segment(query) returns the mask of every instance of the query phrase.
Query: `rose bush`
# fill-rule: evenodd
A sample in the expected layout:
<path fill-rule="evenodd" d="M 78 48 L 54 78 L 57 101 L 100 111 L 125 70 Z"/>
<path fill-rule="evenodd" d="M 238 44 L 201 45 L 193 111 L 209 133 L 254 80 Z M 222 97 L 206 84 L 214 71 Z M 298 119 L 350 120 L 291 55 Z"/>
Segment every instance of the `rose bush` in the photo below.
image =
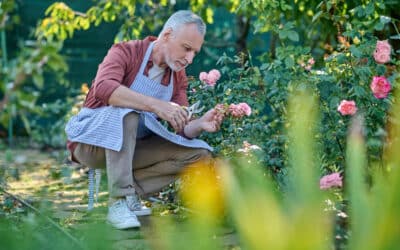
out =
<path fill-rule="evenodd" d="M 221 70 L 212 69 L 209 73 L 203 72 L 197 77 L 190 82 L 189 102 L 193 103 L 199 100 L 206 106 L 206 110 L 213 108 L 226 115 L 220 131 L 216 133 L 204 134 L 202 137 L 215 147 L 215 151 L 220 154 L 226 156 L 231 156 L 243 147 L 243 142 L 247 140 L 253 144 L 260 142 L 265 141 L 267 137 L 256 139 L 260 136 L 266 135 L 262 131 L 264 127 L 266 118 L 263 112 L 265 106 L 263 98 L 264 93 L 261 73 L 255 68 L 250 68 L 246 70 L 247 65 L 238 66 L 235 70 L 230 67 L 238 64 L 240 57 L 230 58 L 225 56 L 220 59 Z M 221 80 L 217 82 L 220 76 Z"/>
<path fill-rule="evenodd" d="M 217 64 L 221 72 L 221 79 L 214 85 L 207 82 L 208 76 L 202 73 L 199 80 L 195 77 L 190 83 L 190 102 L 200 100 L 210 108 L 214 107 L 218 104 L 233 111 L 238 103 L 247 103 L 252 111 L 250 116 L 243 116 L 243 112 L 233 113 L 242 118 L 235 120 L 233 115 L 226 118 L 219 133 L 203 135 L 216 149 L 216 153 L 230 157 L 243 147 L 244 141 L 261 147 L 263 151 L 261 162 L 284 183 L 281 173 L 285 174 L 288 161 L 285 151 L 290 142 L 284 132 L 293 125 L 287 120 L 287 95 L 299 90 L 308 89 L 320 101 L 317 106 L 322 120 L 315 135 L 320 153 L 320 163 L 321 173 L 342 172 L 344 169 L 347 128 L 352 115 L 358 114 L 364 117 L 368 161 L 369 165 L 382 164 L 382 154 L 385 143 L 389 107 L 393 102 L 392 91 L 396 89 L 395 82 L 399 75 L 399 51 L 393 50 L 391 44 L 395 39 L 399 39 L 400 35 L 378 39 L 374 33 L 378 26 L 382 28 L 388 23 L 387 19 L 380 19 L 379 23 L 371 27 L 365 27 L 361 17 L 348 22 L 337 38 L 336 45 L 328 48 L 323 58 L 315 58 L 310 48 L 299 46 L 283 46 L 276 48 L 276 58 L 270 58 L 268 53 L 259 57 L 260 64 L 254 65 L 253 60 L 243 61 L 241 56 L 232 57 L 222 56 Z"/>

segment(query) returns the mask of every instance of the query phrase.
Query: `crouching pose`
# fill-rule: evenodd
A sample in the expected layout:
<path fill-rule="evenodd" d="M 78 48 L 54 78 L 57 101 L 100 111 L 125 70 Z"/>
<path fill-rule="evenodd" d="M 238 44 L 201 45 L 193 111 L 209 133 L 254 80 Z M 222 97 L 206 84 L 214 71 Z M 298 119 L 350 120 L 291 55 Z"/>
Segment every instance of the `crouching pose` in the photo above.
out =
<path fill-rule="evenodd" d="M 99 66 L 96 76 L 88 93 L 81 111 L 70 119 L 66 127 L 68 139 L 68 147 L 71 151 L 73 160 L 91 168 L 106 168 L 107 172 L 109 195 L 110 199 L 107 219 L 110 224 L 119 229 L 141 227 L 136 216 L 148 214 L 152 211 L 141 206 L 140 197 L 160 190 L 175 180 L 176 176 L 187 166 L 197 161 L 210 157 L 211 147 L 205 142 L 196 138 L 204 131 L 211 132 L 218 131 L 223 117 L 213 108 L 196 119 L 190 119 L 187 111 L 183 108 L 188 106 L 186 91 L 188 82 L 184 68 L 190 64 L 203 43 L 206 27 L 201 18 L 189 11 L 178 11 L 168 19 L 158 37 L 149 36 L 143 40 L 134 40 L 113 45 Z M 166 121 L 176 132 L 170 132 L 160 121 Z"/>

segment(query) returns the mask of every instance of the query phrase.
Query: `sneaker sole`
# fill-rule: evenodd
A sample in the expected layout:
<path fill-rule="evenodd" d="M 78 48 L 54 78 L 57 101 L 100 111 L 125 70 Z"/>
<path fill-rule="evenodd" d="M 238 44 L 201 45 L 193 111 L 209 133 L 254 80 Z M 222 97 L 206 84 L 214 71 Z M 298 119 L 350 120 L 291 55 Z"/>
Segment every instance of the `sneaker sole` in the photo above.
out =
<path fill-rule="evenodd" d="M 135 228 L 139 228 L 141 225 L 139 221 L 133 222 L 126 221 L 119 223 L 113 223 L 108 220 L 107 219 L 107 223 L 116 228 L 117 229 L 124 229 Z"/>
<path fill-rule="evenodd" d="M 137 216 L 146 216 L 151 215 L 152 212 L 151 209 L 145 209 L 141 210 L 137 210 L 131 211 Z"/>

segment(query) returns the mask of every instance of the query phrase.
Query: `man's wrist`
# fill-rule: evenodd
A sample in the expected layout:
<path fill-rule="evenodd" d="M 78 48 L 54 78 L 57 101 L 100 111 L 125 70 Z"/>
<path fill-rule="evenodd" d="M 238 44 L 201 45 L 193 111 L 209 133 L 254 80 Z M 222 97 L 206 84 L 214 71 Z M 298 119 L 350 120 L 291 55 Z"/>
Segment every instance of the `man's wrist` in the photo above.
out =
<path fill-rule="evenodd" d="M 156 113 L 157 109 L 160 105 L 158 102 L 160 101 L 154 98 L 150 98 L 149 102 L 148 103 L 147 109 L 148 109 L 147 111 L 154 113 Z"/>
<path fill-rule="evenodd" d="M 202 123 L 200 119 L 196 119 L 189 122 L 184 128 L 183 133 L 186 137 L 190 138 L 194 138 L 200 135 L 203 130 Z"/>

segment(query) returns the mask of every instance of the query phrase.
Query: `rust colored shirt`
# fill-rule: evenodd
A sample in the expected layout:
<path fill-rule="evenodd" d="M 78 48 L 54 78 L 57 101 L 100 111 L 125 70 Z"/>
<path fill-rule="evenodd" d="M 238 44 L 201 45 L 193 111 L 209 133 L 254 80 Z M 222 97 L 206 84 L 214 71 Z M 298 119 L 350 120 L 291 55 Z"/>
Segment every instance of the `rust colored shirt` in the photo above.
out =
<path fill-rule="evenodd" d="M 99 66 L 95 79 L 93 81 L 84 103 L 84 107 L 93 108 L 97 108 L 108 105 L 108 101 L 112 93 L 118 86 L 123 85 L 129 88 L 133 82 L 139 70 L 147 49 L 151 42 L 157 39 L 156 37 L 150 36 L 142 40 L 136 40 L 114 44 L 109 50 L 103 61 Z M 169 83 L 171 72 L 173 75 L 173 80 L 174 84 L 172 97 L 171 101 L 184 106 L 188 106 L 187 93 L 188 80 L 185 71 L 174 72 L 169 68 L 167 68 L 162 79 L 161 84 L 168 85 Z M 72 154 L 77 144 L 74 142 L 67 141 L 67 148 L 71 151 L 72 159 L 74 160 L 73 154 Z M 150 57 L 145 69 L 144 74 L 147 75 L 149 70 L 153 65 L 152 58 Z"/>
<path fill-rule="evenodd" d="M 103 61 L 99 66 L 97 73 L 85 101 L 84 106 L 90 108 L 96 108 L 108 105 L 108 101 L 112 93 L 118 86 L 123 85 L 129 88 L 133 82 L 139 70 L 146 51 L 151 41 L 156 40 L 156 37 L 148 37 L 143 40 L 137 40 L 119 43 L 112 46 L 105 57 Z M 187 106 L 188 104 L 186 90 L 187 90 L 188 82 L 185 70 L 178 72 L 172 72 L 172 69 L 167 68 L 161 82 L 164 85 L 168 85 L 171 73 L 173 73 L 174 81 L 174 87 L 171 101 L 181 105 Z M 153 65 L 151 56 L 146 66 L 144 74 L 147 75 L 149 70 Z"/>

